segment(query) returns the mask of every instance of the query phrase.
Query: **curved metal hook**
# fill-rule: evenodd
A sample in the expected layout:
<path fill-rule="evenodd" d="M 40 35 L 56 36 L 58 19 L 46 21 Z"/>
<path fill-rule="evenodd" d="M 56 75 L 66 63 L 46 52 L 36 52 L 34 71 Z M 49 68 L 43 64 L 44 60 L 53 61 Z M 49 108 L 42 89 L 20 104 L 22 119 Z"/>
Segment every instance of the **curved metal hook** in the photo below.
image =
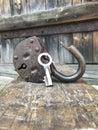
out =
<path fill-rule="evenodd" d="M 78 63 L 78 68 L 76 72 L 76 73 L 73 74 L 68 76 L 64 75 L 57 71 L 53 63 L 52 63 L 50 67 L 51 69 L 52 75 L 58 79 L 63 82 L 74 82 L 81 78 L 85 71 L 85 67 L 86 63 L 85 65 L 85 60 L 83 56 L 81 54 L 75 47 L 76 46 L 71 45 L 70 47 L 67 47 L 63 44 L 62 44 L 65 49 L 66 49 L 77 59 Z"/>

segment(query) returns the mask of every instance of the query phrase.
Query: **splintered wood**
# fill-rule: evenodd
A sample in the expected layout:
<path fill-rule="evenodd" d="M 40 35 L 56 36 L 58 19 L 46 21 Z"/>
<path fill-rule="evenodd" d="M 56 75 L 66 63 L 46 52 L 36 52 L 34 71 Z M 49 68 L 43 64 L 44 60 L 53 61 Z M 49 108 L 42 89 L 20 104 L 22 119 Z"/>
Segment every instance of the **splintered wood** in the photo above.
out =
<path fill-rule="evenodd" d="M 79 130 L 83 128 L 86 130 L 86 128 L 92 128 L 96 130 L 98 129 L 98 91 L 97 91 L 91 86 L 87 84 L 81 80 L 75 83 L 67 83 L 69 84 L 61 83 L 54 83 L 54 87 L 45 87 L 44 84 L 28 83 L 24 81 L 19 81 L 17 80 L 12 82 L 9 87 L 3 91 L 0 96 L 0 130 Z"/>

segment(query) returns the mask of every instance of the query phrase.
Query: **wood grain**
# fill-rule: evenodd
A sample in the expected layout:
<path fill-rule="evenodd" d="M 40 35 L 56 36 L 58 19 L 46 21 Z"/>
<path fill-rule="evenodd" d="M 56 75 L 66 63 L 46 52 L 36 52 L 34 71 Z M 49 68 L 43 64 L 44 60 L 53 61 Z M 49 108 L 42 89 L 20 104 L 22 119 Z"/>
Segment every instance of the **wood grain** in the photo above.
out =
<path fill-rule="evenodd" d="M 4 64 L 9 63 L 13 63 L 13 46 L 12 42 L 8 39 L 9 40 L 1 41 L 2 46 L 1 53 L 1 63 L 6 63 Z"/>
<path fill-rule="evenodd" d="M 59 52 L 58 50 L 59 56 L 59 62 L 60 64 L 73 63 L 73 59 L 72 55 L 67 51 L 69 50 L 67 50 L 61 46 L 60 42 L 61 44 L 61 42 L 67 46 L 73 45 L 72 44 L 72 36 L 74 35 L 70 34 L 61 34 L 63 35 L 59 35 Z"/>
<path fill-rule="evenodd" d="M 54 83 L 54 87 L 45 87 L 44 84 L 27 83 L 27 82 L 15 80 L 13 83 L 11 83 L 9 87 L 3 91 L 4 92 L 0 94 L 0 104 L 1 108 L 0 115 L 0 128 L 15 130 L 32 130 L 33 127 L 33 130 L 62 130 L 85 129 L 85 130 L 90 128 L 94 129 L 94 130 L 98 128 L 98 101 L 98 92 L 91 86 L 87 84 L 82 81 L 75 83 L 64 84 L 62 83 Z"/>
<path fill-rule="evenodd" d="M 10 1 L 11 0 L 0 0 L 0 19 L 3 18 L 10 17 L 11 15 Z"/>
<path fill-rule="evenodd" d="M 70 25 L 67 23 L 72 23 L 76 24 L 84 21 L 88 22 L 88 20 L 92 21 L 95 18 L 97 22 L 98 16 L 97 14 L 98 10 L 98 1 L 96 0 L 61 0 L 63 1 L 57 0 L 29 0 L 1 0 L 0 3 L 1 6 L 0 11 L 0 17 L 1 15 L 0 22 L 0 30 L 2 34 L 3 34 L 5 30 L 5 37 L 6 35 L 6 30 L 11 30 L 9 31 L 13 34 L 12 30 L 16 30 L 16 33 L 19 30 L 26 28 L 27 30 L 31 28 L 35 29 L 34 31 L 36 32 L 36 28 L 41 27 L 48 27 L 52 28 L 53 27 L 48 25 L 55 25 L 59 26 L 60 24 L 65 26 Z M 43 37 L 44 43 L 48 51 L 52 55 L 55 62 L 58 63 L 64 64 L 65 63 L 76 63 L 76 62 L 68 52 L 60 46 L 60 41 L 63 41 L 69 47 L 72 43 L 73 44 L 78 48 L 85 58 L 88 64 L 89 63 L 98 63 L 97 44 L 97 35 L 96 31 L 92 36 L 92 33 L 78 33 L 72 34 L 74 32 L 69 32 L 70 34 L 64 34 L 49 36 L 50 37 L 46 36 Z M 1 51 L 1 62 L 6 64 L 8 63 L 12 63 L 13 48 L 18 44 L 21 39 L 22 41 L 22 39 L 18 37 L 18 38 L 10 40 L 9 39 L 5 40 L 2 41 L 1 46 L 2 50 Z"/>
<path fill-rule="evenodd" d="M 59 38 L 58 40 L 59 37 L 57 35 L 53 36 L 55 35 L 46 37 L 46 43 L 47 45 L 46 46 L 47 50 L 52 57 L 52 58 L 55 63 L 59 63 L 59 44 L 58 46 L 59 42 L 58 44 Z"/>
<path fill-rule="evenodd" d="M 92 48 L 93 44 L 92 40 L 93 38 L 92 37 L 92 33 L 77 33 L 79 34 L 74 34 L 73 37 L 73 44 L 77 47 L 75 48 L 79 48 L 78 49 L 82 54 L 84 57 L 86 61 L 86 63 L 92 63 L 93 61 L 93 57 L 92 59 L 93 55 L 93 49 Z"/>
<path fill-rule="evenodd" d="M 70 6 L 69 8 L 64 7 L 60 8 L 58 8 L 46 11 L 43 11 L 36 13 L 26 15 L 11 17 L 7 19 L 1 19 L 0 22 L 0 31 L 7 30 L 12 30 L 25 28 L 29 28 L 39 26 L 53 25 L 58 24 L 68 23 L 72 22 L 76 22 L 90 20 L 98 19 L 97 13 L 98 11 L 98 3 L 96 2 L 90 2 L 92 3 L 82 4 L 84 5 L 72 6 L 74 7 Z M 91 9 L 92 7 L 92 11 Z"/>
<path fill-rule="evenodd" d="M 81 4 L 82 1 L 80 0 L 73 0 L 73 5 L 80 4 Z"/>
<path fill-rule="evenodd" d="M 94 32 L 93 33 L 93 61 L 94 63 L 98 63 L 98 31 Z"/>
<path fill-rule="evenodd" d="M 59 56 L 59 63 L 62 64 L 68 63 L 72 63 L 72 55 L 65 49 L 61 46 L 61 42 L 65 44 L 66 46 L 70 46 L 72 43 L 72 34 L 62 34 L 58 35 L 59 39 L 58 38 L 59 42 L 59 48 L 58 52 Z M 71 5 L 72 4 L 70 0 L 69 1 L 65 0 L 62 1 L 62 2 L 59 0 L 58 1 L 58 6 L 61 6 L 62 7 L 67 4 L 67 5 Z"/>

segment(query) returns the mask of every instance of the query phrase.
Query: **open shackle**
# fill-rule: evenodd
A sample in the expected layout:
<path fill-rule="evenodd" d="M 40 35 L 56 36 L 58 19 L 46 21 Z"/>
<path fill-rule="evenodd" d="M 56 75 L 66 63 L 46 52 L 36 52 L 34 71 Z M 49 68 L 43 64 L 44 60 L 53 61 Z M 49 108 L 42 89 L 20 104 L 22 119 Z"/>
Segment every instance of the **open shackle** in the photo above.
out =
<path fill-rule="evenodd" d="M 50 65 L 52 75 L 58 79 L 59 80 L 63 82 L 67 82 L 65 83 L 70 82 L 74 82 L 81 78 L 83 75 L 84 74 L 86 65 L 84 57 L 82 55 L 78 50 L 79 49 L 74 48 L 76 47 L 72 45 L 68 47 L 66 47 L 62 42 L 62 46 L 66 49 L 75 57 L 78 62 L 78 67 L 77 71 L 73 74 L 72 75 L 68 75 L 68 76 L 61 73 L 57 70 L 53 63 L 51 65 L 51 67 Z"/>

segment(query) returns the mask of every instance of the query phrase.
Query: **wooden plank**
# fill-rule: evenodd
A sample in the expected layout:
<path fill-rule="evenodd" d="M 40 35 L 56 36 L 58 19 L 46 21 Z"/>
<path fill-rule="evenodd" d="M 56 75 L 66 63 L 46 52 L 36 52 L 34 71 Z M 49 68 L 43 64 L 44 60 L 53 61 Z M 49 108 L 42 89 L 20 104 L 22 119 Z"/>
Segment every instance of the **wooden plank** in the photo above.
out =
<path fill-rule="evenodd" d="M 83 37 L 82 48 L 82 54 L 83 54 L 86 61 L 86 63 L 93 63 L 93 41 L 92 32 L 90 33 L 83 33 Z"/>
<path fill-rule="evenodd" d="M 61 2 L 61 0 L 57 0 L 57 6 L 60 7 L 67 5 L 66 4 L 66 0 L 62 0 Z"/>
<path fill-rule="evenodd" d="M 96 21 L 88 21 L 84 22 L 75 23 L 65 24 L 55 25 L 49 26 L 29 28 L 18 30 L 14 30 L 6 31 L 1 33 L 1 39 L 10 39 L 17 38 L 28 37 L 36 35 L 37 36 L 53 35 L 60 34 L 71 33 L 84 32 L 88 32 L 97 31 L 98 29 L 98 22 Z"/>
<path fill-rule="evenodd" d="M 8 39 L 7 41 L 6 39 L 6 63 L 13 63 L 13 46 L 12 41 Z"/>
<path fill-rule="evenodd" d="M 22 10 L 22 14 L 27 14 L 31 12 L 32 7 L 31 6 L 34 5 L 35 7 L 35 0 L 32 1 L 31 5 L 30 7 L 30 0 L 25 1 L 27 0 L 21 0 L 22 8 L 23 12 Z"/>
<path fill-rule="evenodd" d="M 13 45 L 13 51 L 17 45 L 18 44 L 23 40 L 26 38 L 14 38 L 16 39 L 11 39 L 11 41 Z"/>
<path fill-rule="evenodd" d="M 73 42 L 74 44 L 82 54 L 84 57 L 86 61 L 86 63 L 92 63 L 92 54 L 93 56 L 92 52 L 93 54 L 92 43 L 93 45 L 92 38 L 92 33 L 86 33 L 80 34 L 82 33 L 78 34 L 74 35 L 76 34 L 74 34 Z"/>
<path fill-rule="evenodd" d="M 72 63 L 72 56 L 67 50 L 62 47 L 60 43 L 63 42 L 66 46 L 70 46 L 72 43 L 72 35 L 70 34 L 62 34 L 57 36 L 60 38 L 58 39 L 59 41 L 58 40 L 59 44 L 59 48 L 58 52 L 59 56 L 59 63 L 62 64 L 68 63 Z M 58 0 L 58 7 L 61 6 L 61 7 L 71 5 L 71 1 L 69 0 L 70 1 L 66 0 L 61 0 L 63 1 Z"/>
<path fill-rule="evenodd" d="M 61 39 L 65 44 L 67 40 L 68 41 L 67 44 L 67 46 L 70 42 L 69 37 L 67 37 L 68 35 L 67 36 L 63 35 L 64 36 L 59 35 L 61 36 L 57 35 L 58 36 L 54 35 L 53 37 L 51 36 L 52 37 L 48 37 L 46 41 L 47 41 L 47 48 L 49 52 L 52 56 L 54 60 L 55 63 L 61 63 L 59 64 L 65 63 L 65 57 L 66 59 L 67 57 L 66 62 L 68 62 L 72 63 L 70 58 L 70 54 L 68 54 L 68 53 L 65 49 L 65 54 L 64 52 L 63 54 L 64 50 L 61 46 L 60 43 Z M 59 1 L 54 1 L 54 3 L 52 3 L 49 1 L 50 4 L 49 7 L 50 8 L 57 6 L 60 7 L 58 6 L 63 6 L 69 4 L 67 0 L 65 1 L 66 0 L 61 1 L 57 0 Z M 59 5 L 56 5 L 57 4 Z"/>
<path fill-rule="evenodd" d="M 82 0 L 73 0 L 73 5 L 80 4 L 81 4 Z"/>
<path fill-rule="evenodd" d="M 59 63 L 59 53 L 58 55 L 59 45 L 58 44 L 59 38 L 56 34 L 56 36 L 51 35 L 53 36 L 50 36 L 46 37 L 46 48 L 49 53 L 52 57 L 54 62 L 57 63 Z"/>
<path fill-rule="evenodd" d="M 46 4 L 46 0 L 39 0 L 41 1 L 37 0 L 38 6 L 38 11 L 45 10 Z"/>
<path fill-rule="evenodd" d="M 0 94 L 1 103 L 0 101 L 2 107 L 3 105 L 3 110 L 5 110 L 2 115 L 2 111 L 1 109 L 0 114 L 3 116 L 0 116 L 0 128 L 2 128 L 14 130 L 27 130 L 25 129 L 32 130 L 43 130 L 50 130 L 48 129 L 55 130 L 65 130 L 82 129 L 86 128 L 84 129 L 86 130 L 91 128 L 95 130 L 98 128 L 98 116 L 97 112 L 98 104 L 98 91 L 97 91 L 91 86 L 87 84 L 82 81 L 75 83 L 63 84 L 65 83 L 54 83 L 54 87 L 45 87 L 44 84 L 38 84 L 27 82 L 16 80 L 12 83 L 11 83 L 9 87 L 3 91 L 4 92 Z M 6 106 L 10 106 L 6 108 Z"/>
<path fill-rule="evenodd" d="M 49 1 L 51 0 L 46 0 L 46 10 L 49 9 L 57 7 L 57 0 L 53 0 Z"/>
<path fill-rule="evenodd" d="M 84 44 L 86 45 L 84 51 L 82 52 L 84 55 L 85 58 L 86 56 L 86 62 L 89 63 L 93 63 L 93 40 L 92 33 L 87 33 L 85 34 L 87 35 L 83 34 L 83 40 L 88 41 Z M 86 0 L 83 2 L 83 1 L 81 2 L 86 3 L 84 2 L 88 0 Z M 90 2 L 92 2 L 91 0 Z M 88 48 L 89 48 L 89 49 L 88 50 Z M 86 52 L 86 50 L 87 50 L 87 51 Z"/>
<path fill-rule="evenodd" d="M 2 10 L 3 0 L 0 0 L 0 8 L 1 6 L 0 10 L 0 14 L 2 14 L 2 12 L 3 8 Z"/>
<path fill-rule="evenodd" d="M 2 46 L 1 51 L 1 63 L 6 63 L 4 64 L 9 63 L 13 63 L 13 45 L 11 41 L 12 40 L 7 39 L 9 40 L 2 40 L 1 42 Z"/>
<path fill-rule="evenodd" d="M 73 32 L 73 43 L 77 49 L 78 48 L 81 52 L 80 48 L 81 49 L 82 48 L 78 46 L 82 43 L 79 42 L 81 42 L 81 38 L 82 34 L 80 33 L 76 33 L 74 34 Z M 73 5 L 81 4 L 81 0 L 73 0 Z M 77 63 L 77 61 L 73 56 L 73 62 L 76 63 Z"/>
<path fill-rule="evenodd" d="M 23 12 L 21 13 L 26 14 L 30 14 L 36 12 L 36 13 L 42 10 L 45 10 L 45 0 L 39 0 L 41 1 L 37 0 L 30 0 L 26 1 L 22 0 Z"/>
<path fill-rule="evenodd" d="M 51 36 L 47 36 L 46 39 L 46 43 L 47 45 L 46 46 L 47 50 L 52 57 L 54 62 L 55 61 L 57 63 L 59 63 L 58 50 L 58 36 L 57 35 L 53 35 Z M 48 9 L 49 11 L 49 9 L 57 7 L 57 0 L 53 0 L 49 1 L 51 0 L 46 0 L 46 9 Z"/>
<path fill-rule="evenodd" d="M 60 7 L 67 6 L 71 6 L 72 4 L 72 0 L 64 0 L 60 1 L 62 0 L 57 0 L 57 4 L 59 5 L 56 6 Z"/>
<path fill-rule="evenodd" d="M 10 2 L 9 0 L 0 0 L 0 17 L 3 18 L 10 17 L 11 15 Z"/>
<path fill-rule="evenodd" d="M 6 52 L 6 44 L 4 40 L 2 40 L 1 43 L 1 63 L 5 63 L 6 62 L 5 57 L 6 59 L 6 54 L 5 56 Z"/>
<path fill-rule="evenodd" d="M 46 37 L 48 36 L 44 37 L 46 36 L 43 36 L 39 37 L 43 46 L 43 48 L 44 46 L 47 52 L 47 48 Z"/>
<path fill-rule="evenodd" d="M 23 11 L 22 2 L 21 0 L 11 0 L 10 3 L 11 8 L 11 12 L 12 16 L 15 15 L 20 15 L 22 12 Z"/>
<path fill-rule="evenodd" d="M 92 85 L 95 85 L 94 88 L 95 86 L 98 91 L 98 73 L 95 72 L 98 72 L 98 64 L 86 64 L 86 68 L 85 73 L 83 76 L 83 80 Z M 75 71 L 77 69 L 77 65 L 75 64 L 70 64 L 69 67 L 73 68 Z"/>
<path fill-rule="evenodd" d="M 15 77 L 19 74 L 15 71 L 15 68 L 13 64 L 11 63 L 12 64 L 6 63 L 8 64 L 3 63 L 5 64 L 1 63 L 0 66 L 0 76 L 11 77 Z"/>
<path fill-rule="evenodd" d="M 97 32 L 93 32 L 93 63 L 98 63 L 98 30 Z"/>
<path fill-rule="evenodd" d="M 97 16 L 98 8 L 98 2 L 93 2 L 89 3 L 81 5 L 71 7 L 71 6 L 68 8 L 65 7 L 53 9 L 46 11 L 42 11 L 40 12 L 27 15 L 26 15 L 11 17 L 7 19 L 0 19 L 0 31 L 8 30 L 12 30 L 26 28 L 36 27 L 37 25 L 37 27 L 41 26 L 52 25 L 67 23 L 82 21 L 98 19 L 98 14 Z M 92 11 L 91 9 L 92 7 Z"/>
<path fill-rule="evenodd" d="M 69 63 L 73 63 L 72 56 L 69 52 L 60 45 L 60 42 L 64 43 L 66 46 L 70 46 L 72 43 L 72 34 L 61 34 L 63 35 L 59 35 L 59 52 L 58 50 L 59 58 L 59 63 L 62 64 Z"/>
<path fill-rule="evenodd" d="M 73 33 L 73 44 L 82 54 L 82 49 L 81 51 L 82 47 L 81 49 L 82 45 L 82 33 Z M 77 63 L 77 61 L 73 56 L 73 62 L 76 63 Z M 83 54 L 83 56 L 84 56 L 84 55 Z"/>

